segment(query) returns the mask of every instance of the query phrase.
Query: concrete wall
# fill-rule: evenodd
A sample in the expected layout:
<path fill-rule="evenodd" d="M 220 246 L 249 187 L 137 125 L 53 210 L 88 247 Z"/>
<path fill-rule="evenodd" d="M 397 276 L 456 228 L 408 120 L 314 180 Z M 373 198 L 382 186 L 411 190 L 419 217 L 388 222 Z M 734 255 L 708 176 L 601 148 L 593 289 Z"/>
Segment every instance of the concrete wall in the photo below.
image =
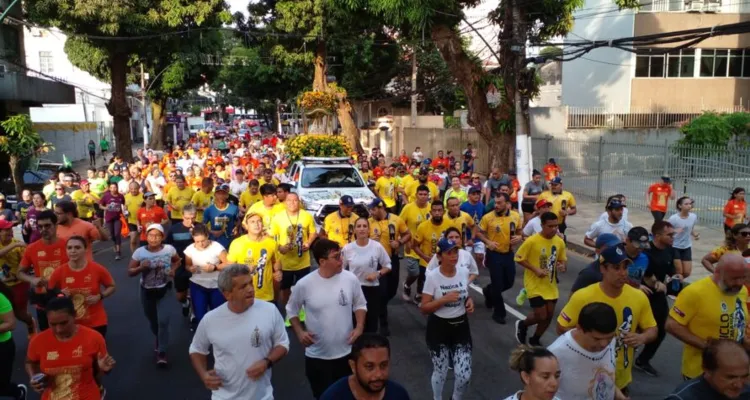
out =
<path fill-rule="evenodd" d="M 683 110 L 718 109 L 723 110 L 730 107 L 741 105 L 746 106 L 750 105 L 750 81 L 744 78 L 635 78 L 631 82 L 632 88 L 631 107 L 641 109 L 648 108 L 658 110 Z"/>
<path fill-rule="evenodd" d="M 62 163 L 63 155 L 67 156 L 69 160 L 74 161 L 80 160 L 88 158 L 88 151 L 87 147 L 89 140 L 94 140 L 98 148 L 99 136 L 99 125 L 95 123 L 35 123 L 34 128 L 46 141 L 53 144 L 55 148 L 52 152 L 45 154 L 42 158 Z M 113 143 L 110 137 L 109 142 Z"/>

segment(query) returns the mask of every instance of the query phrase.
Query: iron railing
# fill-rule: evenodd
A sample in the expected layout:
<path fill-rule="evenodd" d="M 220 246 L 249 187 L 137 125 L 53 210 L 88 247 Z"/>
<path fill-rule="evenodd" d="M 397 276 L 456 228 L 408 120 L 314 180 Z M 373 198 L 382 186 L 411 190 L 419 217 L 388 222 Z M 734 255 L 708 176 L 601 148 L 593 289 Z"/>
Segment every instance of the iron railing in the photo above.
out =
<path fill-rule="evenodd" d="M 699 107 L 690 109 L 658 111 L 648 108 L 633 108 L 627 113 L 614 112 L 604 107 L 567 107 L 567 129 L 598 129 L 602 128 L 613 129 L 658 128 L 680 127 L 707 111 L 724 112 L 740 112 L 745 110 L 741 105 L 716 109 Z"/>

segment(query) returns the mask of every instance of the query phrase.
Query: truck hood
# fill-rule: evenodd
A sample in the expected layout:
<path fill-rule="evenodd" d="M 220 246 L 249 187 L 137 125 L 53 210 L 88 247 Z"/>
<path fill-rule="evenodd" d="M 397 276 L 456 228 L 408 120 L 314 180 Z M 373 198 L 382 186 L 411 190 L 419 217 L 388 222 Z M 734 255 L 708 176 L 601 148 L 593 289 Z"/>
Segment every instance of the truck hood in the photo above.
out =
<path fill-rule="evenodd" d="M 345 195 L 351 195 L 356 203 L 368 205 L 375 197 L 374 194 L 368 188 L 342 188 L 340 189 L 322 189 L 304 190 L 300 192 L 300 197 L 308 208 L 318 208 L 327 205 L 335 204 L 338 205 L 340 198 Z"/>

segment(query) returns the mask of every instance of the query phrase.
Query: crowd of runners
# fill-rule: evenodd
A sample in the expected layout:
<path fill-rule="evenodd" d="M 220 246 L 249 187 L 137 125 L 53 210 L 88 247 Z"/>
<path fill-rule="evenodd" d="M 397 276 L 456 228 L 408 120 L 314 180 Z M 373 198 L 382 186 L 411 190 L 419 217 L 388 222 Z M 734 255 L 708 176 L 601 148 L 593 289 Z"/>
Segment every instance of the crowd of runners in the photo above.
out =
<path fill-rule="evenodd" d="M 452 400 L 462 399 L 473 379 L 497 379 L 490 376 L 472 377 L 472 337 L 469 320 L 477 307 L 469 291 L 484 268 L 490 277 L 481 289 L 494 323 L 509 324 L 505 301 L 531 306 L 525 319 L 514 321 L 517 346 L 509 361 L 511 369 L 518 372 L 524 389 L 507 398 L 516 400 L 627 399 L 636 380 L 633 367 L 653 377 L 660 374 L 650 363 L 668 332 L 684 344 L 680 371 L 686 382 L 664 382 L 676 388 L 670 399 L 750 399 L 750 335 L 746 335 L 749 234 L 743 188 L 735 188 L 724 210 L 726 242 L 700 260 L 712 275 L 689 284 L 684 281 L 692 272 L 692 240 L 699 240 L 690 196 L 676 197 L 668 176 L 644 190 L 655 221 L 651 227 L 631 226 L 624 195 L 611 195 L 601 216 L 585 234 L 584 242 L 596 250 L 595 260 L 576 276 L 567 276 L 566 220 L 576 217 L 576 198 L 564 188 L 564 174 L 553 158 L 522 187 L 513 171 L 492 170 L 486 178 L 475 173 L 476 151 L 469 145 L 459 153 L 439 151 L 430 159 L 420 149 L 388 159 L 377 149 L 351 158 L 377 197 L 368 205 L 368 215 L 356 215 L 352 196 L 341 196 L 338 207 L 318 228 L 288 179 L 283 139 L 273 136 L 254 141 L 230 140 L 213 141 L 204 136 L 177 145 L 168 153 L 138 150 L 131 163 L 116 156 L 97 170 L 95 155 L 85 178 L 63 171 L 39 192 L 23 191 L 14 210 L 0 196 L 0 395 L 23 400 L 31 388 L 47 400 L 105 398 L 107 376 L 117 365 L 107 351 L 107 302 L 125 282 L 115 282 L 100 256 L 94 257 L 93 242 L 112 242 L 115 259 L 128 258 L 127 274 L 138 281 L 143 313 L 154 336 L 154 364 L 167 367 L 169 351 L 188 351 L 197 375 L 217 399 L 273 399 L 271 370 L 289 352 L 289 330 L 305 348 L 305 373 L 314 399 L 409 399 L 406 389 L 389 378 L 390 343 L 389 303 L 398 295 L 426 315 L 425 346 L 434 367 L 423 383 L 431 386 L 434 400 L 441 399 L 449 372 L 453 374 Z M 189 349 L 170 348 L 170 309 L 178 304 L 195 334 Z M 18 321 L 26 326 L 30 340 L 25 356 L 28 385 L 10 381 L 14 362 L 24 351 L 16 348 L 12 333 Z M 560 280 L 575 281 L 570 299 L 558 307 Z M 553 343 L 542 343 L 542 335 L 551 327 L 560 335 Z M 523 287 L 514 287 L 518 264 L 523 274 Z"/>

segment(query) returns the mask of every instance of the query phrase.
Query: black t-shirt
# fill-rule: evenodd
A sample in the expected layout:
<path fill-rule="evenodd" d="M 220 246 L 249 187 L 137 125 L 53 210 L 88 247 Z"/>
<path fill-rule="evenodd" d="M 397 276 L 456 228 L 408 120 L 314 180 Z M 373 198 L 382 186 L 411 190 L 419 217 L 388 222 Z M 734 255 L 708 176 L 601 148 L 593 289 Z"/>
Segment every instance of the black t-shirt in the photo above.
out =
<path fill-rule="evenodd" d="M 600 269 L 598 257 L 596 260 L 580 271 L 572 287 L 571 294 L 580 289 L 582 289 L 596 283 L 601 282 L 602 276 Z"/>
<path fill-rule="evenodd" d="M 665 400 L 730 400 L 729 398 L 716 391 L 713 387 L 712 388 L 702 376 L 700 377 L 680 384 Z M 750 387 L 746 386 L 740 396 L 736 400 L 750 400 Z"/>
<path fill-rule="evenodd" d="M 655 276 L 660 282 L 664 282 L 667 276 L 675 275 L 675 269 L 674 260 L 678 258 L 676 251 L 671 245 L 663 249 L 657 248 L 652 241 L 650 244 L 650 248 L 644 252 L 648 258 L 648 266 L 644 276 L 647 277 Z"/>
<path fill-rule="evenodd" d="M 340 379 L 329 387 L 321 396 L 319 400 L 356 400 L 349 386 L 348 382 L 349 376 Z M 383 400 L 411 400 L 406 390 L 399 384 L 390 380 L 387 380 L 385 388 L 385 392 Z"/>
<path fill-rule="evenodd" d="M 176 250 L 179 256 L 184 259 L 184 251 L 189 245 L 193 243 L 191 232 L 191 228 L 187 227 L 182 223 L 174 223 L 171 227 L 166 238 L 166 244 L 172 245 Z"/>

